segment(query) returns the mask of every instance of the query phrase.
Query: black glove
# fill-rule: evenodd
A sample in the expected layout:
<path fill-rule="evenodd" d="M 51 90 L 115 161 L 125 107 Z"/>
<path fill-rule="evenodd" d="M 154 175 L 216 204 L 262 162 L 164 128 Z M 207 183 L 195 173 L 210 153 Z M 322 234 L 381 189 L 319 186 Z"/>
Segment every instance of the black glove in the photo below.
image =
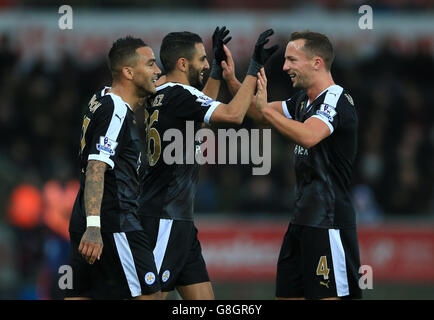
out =
<path fill-rule="evenodd" d="M 264 65 L 269 58 L 274 54 L 274 52 L 278 50 L 279 46 L 275 45 L 269 48 L 265 49 L 264 47 L 269 41 L 268 37 L 274 34 L 273 29 L 269 29 L 261 33 L 256 43 L 253 55 L 252 54 L 251 60 L 247 74 L 253 76 L 257 76 L 257 74 Z"/>
<path fill-rule="evenodd" d="M 231 39 L 231 37 L 226 38 L 230 31 L 224 26 L 220 29 L 218 26 L 215 30 L 212 37 L 213 45 L 214 61 L 213 59 L 212 66 L 210 76 L 215 79 L 220 80 L 222 79 L 222 74 L 223 70 L 221 66 L 221 62 L 227 59 L 225 52 L 224 53 L 223 45 L 227 44 Z"/>

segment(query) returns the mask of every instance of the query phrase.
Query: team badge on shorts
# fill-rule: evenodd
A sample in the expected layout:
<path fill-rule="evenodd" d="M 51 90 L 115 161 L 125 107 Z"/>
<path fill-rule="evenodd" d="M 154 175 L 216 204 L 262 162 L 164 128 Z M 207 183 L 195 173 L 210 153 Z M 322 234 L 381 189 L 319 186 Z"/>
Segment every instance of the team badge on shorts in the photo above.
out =
<path fill-rule="evenodd" d="M 155 274 L 153 272 L 149 272 L 147 273 L 146 273 L 145 277 L 145 281 L 147 285 L 152 285 L 155 281 Z"/>
<path fill-rule="evenodd" d="M 170 275 L 170 271 L 168 270 L 167 270 L 163 272 L 162 276 L 162 280 L 163 282 L 167 282 L 168 278 L 169 280 Z"/>

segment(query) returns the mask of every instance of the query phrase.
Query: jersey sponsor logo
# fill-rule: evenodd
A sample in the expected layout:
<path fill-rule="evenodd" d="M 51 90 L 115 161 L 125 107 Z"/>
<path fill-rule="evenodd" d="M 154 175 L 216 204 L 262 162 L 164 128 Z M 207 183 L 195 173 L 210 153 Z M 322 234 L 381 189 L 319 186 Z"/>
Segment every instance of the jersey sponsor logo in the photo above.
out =
<path fill-rule="evenodd" d="M 310 155 L 309 154 L 308 149 L 305 148 L 301 146 L 297 145 L 295 145 L 294 152 L 295 155 L 304 156 Z"/>
<path fill-rule="evenodd" d="M 170 272 L 169 270 L 165 270 L 162 275 L 162 282 L 167 282 L 170 277 Z"/>
<path fill-rule="evenodd" d="M 105 154 L 112 156 L 115 154 L 115 148 L 116 148 L 118 143 L 115 141 L 114 141 L 107 137 L 101 136 L 100 139 L 100 143 L 96 145 L 96 149 Z"/>
<path fill-rule="evenodd" d="M 196 103 L 197 102 L 201 103 L 202 106 L 207 107 L 213 102 L 215 101 L 211 98 L 207 96 L 203 95 L 204 96 L 200 96 L 196 99 Z"/>
<path fill-rule="evenodd" d="M 321 109 L 317 110 L 316 114 L 325 117 L 330 122 L 332 122 L 334 117 L 337 113 L 335 109 L 335 108 L 330 105 L 326 104 L 321 104 L 320 108 Z"/>
<path fill-rule="evenodd" d="M 152 285 L 155 281 L 156 277 L 155 279 L 155 274 L 153 272 L 150 272 L 146 273 L 146 274 L 144 279 L 146 284 L 148 285 Z"/>

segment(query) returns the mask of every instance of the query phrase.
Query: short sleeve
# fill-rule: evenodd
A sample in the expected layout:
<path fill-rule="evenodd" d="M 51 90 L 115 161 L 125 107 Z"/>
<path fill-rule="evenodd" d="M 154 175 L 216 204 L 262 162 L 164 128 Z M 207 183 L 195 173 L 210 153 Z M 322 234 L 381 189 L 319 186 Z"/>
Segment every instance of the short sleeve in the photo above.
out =
<path fill-rule="evenodd" d="M 113 169 L 115 165 L 115 161 L 117 153 L 122 147 L 123 143 L 122 130 L 126 119 L 127 107 L 123 101 L 113 94 L 112 99 L 108 98 L 100 108 L 95 112 L 91 121 L 92 125 L 92 130 L 89 130 L 90 137 L 86 137 L 88 147 L 88 160 L 98 160 L 106 163 Z"/>
<path fill-rule="evenodd" d="M 214 111 L 221 103 L 209 97 L 200 91 L 193 88 L 188 87 L 188 89 L 182 87 L 182 88 L 178 96 L 175 98 L 177 103 L 176 111 L 176 115 L 180 118 L 187 120 L 192 120 L 200 122 L 204 122 L 208 124 L 212 114 Z"/>
<path fill-rule="evenodd" d="M 285 101 L 282 101 L 282 109 L 284 114 L 287 118 L 292 119 L 295 117 L 295 109 L 296 107 L 294 98 L 291 98 Z"/>
<path fill-rule="evenodd" d="M 336 85 L 331 88 L 327 91 L 326 95 L 322 104 L 320 104 L 313 117 L 317 118 L 322 121 L 328 126 L 330 130 L 331 135 L 338 127 L 342 121 L 343 115 L 342 113 L 345 112 L 345 108 L 344 108 L 338 103 L 343 91 L 342 87 Z"/>

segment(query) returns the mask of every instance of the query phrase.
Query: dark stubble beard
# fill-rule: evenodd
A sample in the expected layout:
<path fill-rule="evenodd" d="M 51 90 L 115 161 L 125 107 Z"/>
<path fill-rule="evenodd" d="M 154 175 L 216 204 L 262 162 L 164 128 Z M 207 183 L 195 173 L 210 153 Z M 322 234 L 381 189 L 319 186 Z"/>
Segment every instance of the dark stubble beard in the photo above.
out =
<path fill-rule="evenodd" d="M 145 84 L 147 85 L 139 86 L 136 85 L 136 90 L 137 96 L 141 98 L 149 96 L 155 94 L 155 92 L 152 87 L 152 83 L 149 87 L 148 83 Z"/>
<path fill-rule="evenodd" d="M 196 69 L 190 65 L 189 64 L 188 75 L 188 79 L 191 86 L 199 90 L 202 90 L 203 86 L 203 84 L 200 78 L 200 70 Z"/>

